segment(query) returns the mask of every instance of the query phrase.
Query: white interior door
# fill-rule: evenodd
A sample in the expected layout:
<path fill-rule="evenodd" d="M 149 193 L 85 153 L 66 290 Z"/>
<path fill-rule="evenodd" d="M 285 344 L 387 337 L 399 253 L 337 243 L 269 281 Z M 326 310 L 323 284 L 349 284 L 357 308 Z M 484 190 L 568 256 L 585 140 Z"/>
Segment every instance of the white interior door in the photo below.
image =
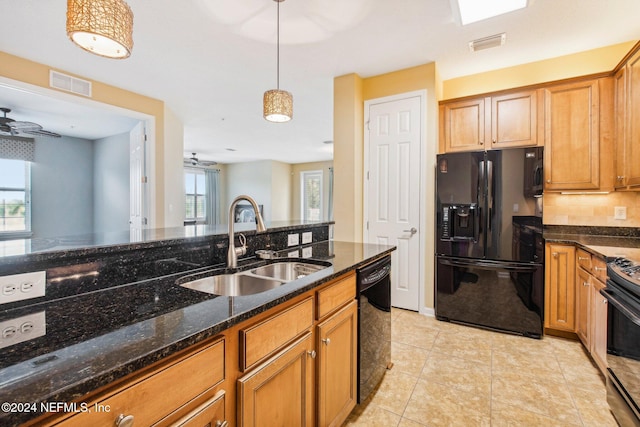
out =
<path fill-rule="evenodd" d="M 396 245 L 398 249 L 392 253 L 392 280 L 391 302 L 393 306 L 418 311 L 420 303 L 420 274 L 423 257 L 421 251 L 421 223 L 420 206 L 421 170 L 422 111 L 422 100 L 420 96 L 411 96 L 406 98 L 373 100 L 368 102 L 368 136 L 365 146 L 368 156 L 368 169 L 365 173 L 365 242 Z"/>
<path fill-rule="evenodd" d="M 130 133 L 130 232 L 132 239 L 136 240 L 137 237 L 141 237 L 141 233 L 147 222 L 145 211 L 146 183 L 145 166 L 145 135 L 143 122 L 139 122 Z"/>

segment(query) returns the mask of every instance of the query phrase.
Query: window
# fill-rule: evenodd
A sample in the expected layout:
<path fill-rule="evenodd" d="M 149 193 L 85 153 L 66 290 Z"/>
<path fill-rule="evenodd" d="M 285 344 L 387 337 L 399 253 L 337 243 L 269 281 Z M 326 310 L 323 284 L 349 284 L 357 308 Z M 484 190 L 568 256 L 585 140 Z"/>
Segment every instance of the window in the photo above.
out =
<path fill-rule="evenodd" d="M 193 169 L 185 169 L 185 193 L 186 197 L 185 204 L 185 220 L 189 221 L 204 222 L 206 219 L 206 195 L 205 176 L 204 171 Z"/>
<path fill-rule="evenodd" d="M 0 238 L 13 237 L 19 237 L 31 232 L 30 210 L 30 162 L 22 160 L 6 159 L 0 159 Z"/>
<path fill-rule="evenodd" d="M 302 219 L 306 221 L 318 221 L 322 219 L 322 182 L 323 176 L 322 171 L 305 171 L 301 173 L 301 183 Z"/>

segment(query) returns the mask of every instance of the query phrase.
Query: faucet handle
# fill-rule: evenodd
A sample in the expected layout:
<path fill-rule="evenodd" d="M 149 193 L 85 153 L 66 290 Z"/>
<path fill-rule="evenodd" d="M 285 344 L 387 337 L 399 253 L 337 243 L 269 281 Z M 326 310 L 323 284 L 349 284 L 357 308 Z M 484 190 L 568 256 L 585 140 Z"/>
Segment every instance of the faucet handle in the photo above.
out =
<path fill-rule="evenodd" d="M 240 233 L 238 235 L 238 239 L 241 245 L 241 246 L 246 248 L 246 236 L 244 234 Z"/>

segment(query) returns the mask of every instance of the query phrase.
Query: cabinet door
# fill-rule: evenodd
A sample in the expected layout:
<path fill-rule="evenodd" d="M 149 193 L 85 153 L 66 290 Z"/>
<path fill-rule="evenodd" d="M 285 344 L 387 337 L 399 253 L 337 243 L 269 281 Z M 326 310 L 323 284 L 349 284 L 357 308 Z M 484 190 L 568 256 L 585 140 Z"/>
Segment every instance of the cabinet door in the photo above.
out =
<path fill-rule="evenodd" d="M 537 95 L 535 90 L 519 92 L 500 96 L 495 96 L 491 98 L 492 135 L 491 140 L 491 148 L 496 149 L 512 147 L 517 147 L 537 145 Z"/>
<path fill-rule="evenodd" d="M 210 427 L 222 426 L 226 422 L 225 417 L 225 392 L 221 390 L 214 396 L 196 408 L 174 423 L 171 423 L 172 427 L 193 427 L 212 426 Z"/>
<path fill-rule="evenodd" d="M 314 362 L 313 358 L 315 354 L 311 332 L 307 332 L 304 336 L 259 366 L 251 372 L 238 380 L 238 425 L 247 427 L 274 426 L 293 427 L 312 426 L 314 402 L 313 396 Z"/>
<path fill-rule="evenodd" d="M 546 260 L 545 266 L 546 270 L 546 294 L 545 327 L 561 330 L 575 332 L 575 247 L 569 245 L 547 244 L 545 256 Z"/>
<path fill-rule="evenodd" d="M 442 106 L 443 122 L 444 130 L 445 152 L 469 151 L 480 150 L 484 149 L 485 140 L 487 136 L 485 132 L 490 124 L 484 123 L 489 117 L 489 112 L 485 112 L 485 98 L 448 103 Z"/>
<path fill-rule="evenodd" d="M 554 86 L 545 89 L 545 166 L 544 170 L 545 180 L 545 190 L 557 191 L 564 190 L 594 190 L 599 188 L 599 99 L 598 80 Z"/>
<path fill-rule="evenodd" d="M 341 426 L 357 403 L 357 303 L 354 299 L 352 302 L 317 326 L 318 344 L 318 426 Z"/>
<path fill-rule="evenodd" d="M 592 313 L 593 327 L 592 329 L 593 333 L 591 355 L 602 372 L 606 375 L 607 333 L 607 319 L 608 311 L 607 304 L 608 302 L 606 298 L 600 294 L 600 290 L 606 286 L 598 280 L 594 280 L 592 288 L 592 305 L 593 309 Z"/>
<path fill-rule="evenodd" d="M 626 68 L 624 67 L 618 71 L 614 77 L 615 91 L 614 90 L 615 134 L 615 150 L 616 154 L 615 161 L 616 161 L 615 168 L 616 175 L 615 188 L 624 188 L 626 185 L 626 165 L 625 165 L 627 138 L 626 132 L 627 108 L 628 95 L 627 91 Z"/>
<path fill-rule="evenodd" d="M 630 186 L 640 186 L 640 51 L 630 58 L 627 64 L 628 82 L 628 94 L 629 98 L 628 107 L 628 119 L 626 123 L 628 127 L 626 135 L 627 139 L 625 146 L 626 184 Z"/>
<path fill-rule="evenodd" d="M 591 346 L 590 319 L 590 310 L 591 306 L 590 302 L 591 296 L 591 275 L 579 266 L 576 271 L 576 333 L 588 350 Z"/>

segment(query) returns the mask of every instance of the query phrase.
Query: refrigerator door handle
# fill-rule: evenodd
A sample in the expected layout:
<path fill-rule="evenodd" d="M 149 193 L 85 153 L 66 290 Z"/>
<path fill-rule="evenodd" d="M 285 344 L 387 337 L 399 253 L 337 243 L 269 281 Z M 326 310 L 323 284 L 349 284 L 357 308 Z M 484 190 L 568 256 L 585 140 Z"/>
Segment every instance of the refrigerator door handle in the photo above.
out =
<path fill-rule="evenodd" d="M 489 217 L 488 226 L 488 230 L 490 231 L 492 227 L 493 205 L 493 161 L 487 160 L 487 201 L 488 219 Z"/>

